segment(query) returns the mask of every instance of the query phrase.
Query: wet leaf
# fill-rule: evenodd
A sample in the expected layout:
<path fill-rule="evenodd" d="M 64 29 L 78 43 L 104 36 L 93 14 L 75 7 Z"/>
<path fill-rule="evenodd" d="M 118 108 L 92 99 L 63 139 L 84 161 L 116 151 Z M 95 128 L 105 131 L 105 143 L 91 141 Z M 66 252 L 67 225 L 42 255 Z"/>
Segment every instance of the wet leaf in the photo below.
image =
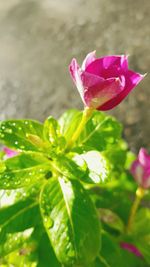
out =
<path fill-rule="evenodd" d="M 79 265 L 83 266 L 93 261 L 98 253 L 100 246 L 100 227 L 99 222 L 95 208 L 88 195 L 79 182 L 75 180 L 71 181 L 68 181 L 60 177 L 57 179 L 52 178 L 49 182 L 46 183 L 41 196 L 40 206 L 44 224 L 54 250 L 59 261 L 63 264 L 70 266 Z"/>
<path fill-rule="evenodd" d="M 31 184 L 36 182 L 40 179 L 45 178 L 45 176 L 50 170 L 50 161 L 45 157 L 41 154 L 35 153 L 29 152 L 31 153 L 22 153 L 16 156 L 3 161 L 3 164 L 5 164 L 5 168 L 3 172 L 0 173 L 0 189 L 11 189 L 20 188 Z"/>
<path fill-rule="evenodd" d="M 9 120 L 5 121 L 2 121 L 0 124 L 0 138 L 1 142 L 5 144 L 7 146 L 14 149 L 24 151 L 40 151 L 40 147 L 38 147 L 30 141 L 28 137 L 29 135 L 33 135 L 37 136 L 42 139 L 43 137 L 43 125 L 39 122 L 31 120 Z"/>

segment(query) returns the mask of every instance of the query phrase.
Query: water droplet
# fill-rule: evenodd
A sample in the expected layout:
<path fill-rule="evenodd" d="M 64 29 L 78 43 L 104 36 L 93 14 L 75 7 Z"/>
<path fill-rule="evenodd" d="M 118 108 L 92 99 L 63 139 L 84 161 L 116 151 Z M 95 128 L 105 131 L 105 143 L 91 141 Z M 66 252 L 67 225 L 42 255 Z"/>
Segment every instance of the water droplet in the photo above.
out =
<path fill-rule="evenodd" d="M 30 123 L 27 121 L 25 121 L 24 124 L 26 124 L 26 125 Z"/>
<path fill-rule="evenodd" d="M 12 126 L 16 126 L 16 125 L 15 121 L 13 124 L 12 122 Z"/>
<path fill-rule="evenodd" d="M 4 130 L 5 128 L 5 126 L 0 127 Z"/>
<path fill-rule="evenodd" d="M 15 145 L 18 145 L 18 141 L 15 141 Z"/>
<path fill-rule="evenodd" d="M 53 227 L 54 223 L 52 219 L 50 217 L 46 216 L 44 218 L 44 223 L 46 228 L 49 229 Z"/>

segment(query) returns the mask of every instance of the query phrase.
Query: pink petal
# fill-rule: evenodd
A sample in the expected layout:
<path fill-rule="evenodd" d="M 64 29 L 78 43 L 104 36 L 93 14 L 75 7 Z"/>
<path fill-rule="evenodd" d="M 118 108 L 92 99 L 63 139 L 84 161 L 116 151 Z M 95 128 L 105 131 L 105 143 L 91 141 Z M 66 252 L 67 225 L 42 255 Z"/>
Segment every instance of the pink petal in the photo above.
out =
<path fill-rule="evenodd" d="M 121 248 L 122 248 L 134 254 L 138 257 L 142 257 L 142 255 L 140 251 L 139 251 L 137 247 L 132 244 L 123 242 L 120 243 Z"/>
<path fill-rule="evenodd" d="M 144 167 L 149 168 L 150 168 L 150 154 L 149 156 L 146 150 L 147 149 L 141 148 L 139 152 L 138 159 L 139 161 Z"/>
<path fill-rule="evenodd" d="M 142 187 L 146 189 L 150 188 L 150 167 L 149 169 L 146 169 L 145 168 L 143 177 L 142 182 Z"/>
<path fill-rule="evenodd" d="M 9 158 L 10 158 L 15 156 L 19 153 L 6 147 L 4 147 L 3 151 L 4 151 L 8 159 Z"/>
<path fill-rule="evenodd" d="M 72 77 L 75 83 L 76 83 L 76 76 L 79 69 L 79 66 L 75 58 L 73 58 L 69 66 L 69 70 Z"/>
<path fill-rule="evenodd" d="M 85 89 L 85 91 L 88 87 L 89 88 L 96 86 L 98 84 L 102 84 L 100 83 L 104 81 L 104 78 L 101 77 L 87 72 L 85 71 L 83 71 L 81 75 L 81 78 L 83 86 Z"/>
<path fill-rule="evenodd" d="M 112 79 L 102 80 L 97 84 L 92 87 L 91 87 L 84 91 L 84 99 L 86 103 L 86 105 L 95 108 L 100 109 L 101 106 L 105 103 L 117 96 L 123 89 L 123 86 L 120 79 L 118 78 L 110 78 Z"/>
<path fill-rule="evenodd" d="M 130 171 L 134 178 L 140 186 L 141 185 L 142 185 L 144 171 L 142 166 L 140 164 L 138 160 L 136 160 L 132 163 Z"/>
<path fill-rule="evenodd" d="M 144 77 L 145 76 L 140 74 L 129 70 L 130 71 L 126 72 L 125 77 L 125 89 L 113 99 L 109 101 L 102 106 L 101 106 L 99 110 L 109 110 L 113 108 L 122 102 L 122 101 L 135 87 Z"/>
<path fill-rule="evenodd" d="M 147 151 L 143 148 L 141 148 L 139 152 L 137 160 L 136 160 L 133 162 L 130 170 L 133 176 L 139 185 L 143 188 L 149 188 L 150 186 L 150 155 L 148 155 Z"/>
<path fill-rule="evenodd" d="M 81 79 L 81 72 L 78 64 L 77 63 L 76 59 L 74 59 L 76 58 L 72 59 L 70 66 L 69 64 L 69 69 L 71 76 L 72 77 L 74 82 L 76 85 L 80 95 L 84 103 L 83 93 L 84 91 L 83 85 Z"/>
<path fill-rule="evenodd" d="M 97 75 L 101 76 L 105 78 L 114 77 L 113 75 L 112 77 L 113 71 L 114 73 L 113 68 L 115 69 L 115 75 L 119 76 L 119 74 L 123 74 L 128 68 L 128 63 L 127 56 L 121 55 L 123 56 L 118 56 L 114 55 L 116 56 L 107 56 L 97 59 L 91 63 L 91 64 L 87 66 L 86 71 L 94 74 Z"/>
<path fill-rule="evenodd" d="M 94 52 L 91 52 L 87 55 L 82 64 L 82 65 L 81 69 L 84 70 L 88 67 L 88 65 L 92 63 L 94 60 L 95 62 L 96 57 L 95 53 L 96 55 L 96 51 L 92 51 Z"/>
<path fill-rule="evenodd" d="M 131 70 L 128 70 L 125 74 L 126 83 L 126 87 L 129 92 L 138 84 L 139 84 L 141 80 L 146 76 L 144 75 L 142 75 Z"/>

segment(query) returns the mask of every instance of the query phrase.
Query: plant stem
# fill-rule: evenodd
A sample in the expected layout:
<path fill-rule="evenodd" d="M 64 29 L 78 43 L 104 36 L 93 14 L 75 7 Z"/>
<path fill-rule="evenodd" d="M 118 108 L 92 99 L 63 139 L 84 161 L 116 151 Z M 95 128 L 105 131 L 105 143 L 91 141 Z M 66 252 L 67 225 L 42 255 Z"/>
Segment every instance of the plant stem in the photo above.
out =
<path fill-rule="evenodd" d="M 80 123 L 77 129 L 73 135 L 71 139 L 68 143 L 66 149 L 66 150 L 70 149 L 78 138 L 82 131 L 89 118 L 91 117 L 93 110 L 94 109 L 86 107 L 83 112 L 82 118 Z"/>
<path fill-rule="evenodd" d="M 131 209 L 128 221 L 127 227 L 126 231 L 127 229 L 127 233 L 129 233 L 131 230 L 131 228 L 133 224 L 135 216 L 136 213 L 140 203 L 145 193 L 145 192 L 144 188 L 140 187 L 138 187 L 138 189 L 136 191 L 136 196 L 132 206 Z"/>
<path fill-rule="evenodd" d="M 98 257 L 101 263 L 103 263 L 106 267 L 110 267 L 110 266 L 105 259 L 105 257 L 104 259 L 102 255 L 98 255 Z"/>

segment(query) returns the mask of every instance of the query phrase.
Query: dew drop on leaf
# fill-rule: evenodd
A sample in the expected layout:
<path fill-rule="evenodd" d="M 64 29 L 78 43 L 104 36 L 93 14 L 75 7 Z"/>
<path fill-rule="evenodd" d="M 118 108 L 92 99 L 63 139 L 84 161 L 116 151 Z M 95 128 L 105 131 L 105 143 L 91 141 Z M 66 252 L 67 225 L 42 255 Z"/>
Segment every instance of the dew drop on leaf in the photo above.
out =
<path fill-rule="evenodd" d="M 52 219 L 50 217 L 46 216 L 44 218 L 44 223 L 46 228 L 49 229 L 53 227 L 54 223 Z"/>

